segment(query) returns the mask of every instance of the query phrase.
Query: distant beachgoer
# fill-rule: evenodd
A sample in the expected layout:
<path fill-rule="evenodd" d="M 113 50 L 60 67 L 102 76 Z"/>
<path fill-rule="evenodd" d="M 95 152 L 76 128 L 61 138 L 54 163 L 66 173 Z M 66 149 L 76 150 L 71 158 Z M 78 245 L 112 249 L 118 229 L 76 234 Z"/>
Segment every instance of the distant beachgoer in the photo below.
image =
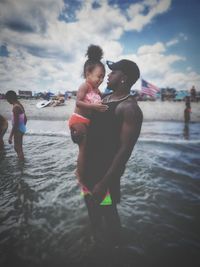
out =
<path fill-rule="evenodd" d="M 190 102 L 190 98 L 188 97 L 186 97 L 185 104 L 186 108 L 184 110 L 184 119 L 185 123 L 189 123 L 190 121 L 191 106 Z"/>
<path fill-rule="evenodd" d="M 93 111 L 104 112 L 108 109 L 107 105 L 102 105 L 101 94 L 99 88 L 98 88 L 103 81 L 105 74 L 105 67 L 101 61 L 103 53 L 102 49 L 99 46 L 91 45 L 88 48 L 86 55 L 89 56 L 85 63 L 83 72 L 85 81 L 79 88 L 77 94 L 76 105 L 75 110 L 69 120 L 69 126 L 71 131 L 71 135 L 73 142 L 79 144 L 79 153 L 78 157 L 76 174 L 80 182 L 82 178 L 84 168 L 85 156 L 85 146 L 87 137 L 87 133 L 88 127 L 90 123 L 90 118 Z"/>
<path fill-rule="evenodd" d="M 191 101 L 194 101 L 195 103 L 196 99 L 196 90 L 195 86 L 192 86 L 191 91 L 190 89 L 190 93 Z"/>
<path fill-rule="evenodd" d="M 53 99 L 49 105 L 53 107 L 60 106 L 60 105 L 64 105 L 65 101 L 65 97 L 61 95 L 58 95 L 54 100 Z"/>
<path fill-rule="evenodd" d="M 12 129 L 8 140 L 9 144 L 11 144 L 14 136 L 14 148 L 20 160 L 24 160 L 23 145 L 23 138 L 24 134 L 26 131 L 26 127 L 27 119 L 23 105 L 18 101 L 16 93 L 13 91 L 8 91 L 6 94 L 6 98 L 8 102 L 9 103 L 13 105 L 12 113 L 13 111 L 12 118 Z"/>
<path fill-rule="evenodd" d="M 7 130 L 8 126 L 8 122 L 6 118 L 1 115 L 0 116 L 0 151 L 4 149 L 4 144 L 3 137 Z"/>
<path fill-rule="evenodd" d="M 65 100 L 67 100 L 69 96 L 68 92 L 66 91 L 64 95 Z"/>

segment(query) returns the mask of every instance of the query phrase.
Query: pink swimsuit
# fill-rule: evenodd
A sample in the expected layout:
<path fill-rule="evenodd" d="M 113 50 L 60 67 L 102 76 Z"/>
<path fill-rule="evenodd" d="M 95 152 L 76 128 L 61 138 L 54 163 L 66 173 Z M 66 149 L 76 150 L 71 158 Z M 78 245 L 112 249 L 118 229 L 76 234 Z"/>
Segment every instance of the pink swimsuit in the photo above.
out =
<path fill-rule="evenodd" d="M 83 101 L 86 103 L 92 104 L 96 104 L 101 103 L 101 98 L 99 90 L 97 91 L 99 92 L 95 92 L 92 87 L 89 83 L 87 83 L 88 87 L 88 91 Z"/>
<path fill-rule="evenodd" d="M 101 99 L 100 92 L 99 90 L 94 91 L 92 87 L 92 85 L 87 82 L 88 89 L 86 94 L 83 100 L 86 103 L 92 104 L 96 104 L 101 103 Z M 69 120 L 68 124 L 70 129 L 74 124 L 78 123 L 82 123 L 88 126 L 89 126 L 90 122 L 91 121 L 87 118 L 79 114 L 75 113 L 73 113 Z"/>

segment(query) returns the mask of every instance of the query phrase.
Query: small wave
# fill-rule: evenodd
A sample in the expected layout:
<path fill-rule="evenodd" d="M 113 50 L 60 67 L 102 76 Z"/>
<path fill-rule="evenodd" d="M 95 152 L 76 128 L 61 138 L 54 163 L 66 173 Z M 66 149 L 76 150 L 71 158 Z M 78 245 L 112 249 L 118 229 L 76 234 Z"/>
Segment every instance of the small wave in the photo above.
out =
<path fill-rule="evenodd" d="M 152 131 L 150 132 L 144 132 L 141 134 L 148 136 L 166 136 L 179 137 L 180 135 L 179 131 L 178 133 L 172 133 L 162 132 L 164 133 L 160 132 L 156 132 Z"/>
<path fill-rule="evenodd" d="M 57 132 L 59 133 L 53 132 L 48 132 L 44 131 L 46 132 L 27 132 L 26 135 L 29 136 L 42 136 L 57 137 L 65 137 L 70 135 L 69 132 Z"/>
<path fill-rule="evenodd" d="M 155 143 L 159 144 L 157 143 L 166 144 L 200 144 L 200 139 L 193 140 L 179 139 L 163 139 L 147 138 L 141 137 L 143 138 L 139 138 L 139 142 L 150 143 Z"/>
<path fill-rule="evenodd" d="M 149 143 L 154 143 L 159 144 L 157 143 L 164 144 L 200 144 L 200 139 L 194 139 L 190 140 L 184 139 L 168 139 L 166 138 L 164 139 L 148 137 L 140 137 L 138 141 L 140 142 Z M 25 134 L 28 136 L 40 136 L 57 137 L 68 137 L 70 136 L 70 132 L 68 131 L 61 131 L 57 132 L 53 131 L 40 131 L 36 132 L 32 131 L 29 131 Z"/>

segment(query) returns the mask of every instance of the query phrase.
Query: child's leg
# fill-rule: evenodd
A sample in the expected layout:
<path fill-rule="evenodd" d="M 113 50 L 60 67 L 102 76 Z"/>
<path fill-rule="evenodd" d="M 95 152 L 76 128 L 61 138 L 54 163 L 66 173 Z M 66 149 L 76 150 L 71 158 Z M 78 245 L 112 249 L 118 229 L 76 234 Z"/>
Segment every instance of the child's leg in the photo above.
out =
<path fill-rule="evenodd" d="M 80 124 L 74 124 L 71 128 L 71 136 L 73 141 L 79 145 L 79 153 L 77 163 L 77 174 L 79 181 L 81 181 L 83 177 L 85 165 L 85 160 L 86 146 L 87 130 L 87 126 L 82 123 L 78 123 Z"/>
<path fill-rule="evenodd" d="M 84 137 L 80 144 L 79 145 L 79 151 L 77 163 L 77 176 L 79 177 L 80 183 L 83 179 L 85 167 L 85 161 L 86 155 L 85 157 L 86 149 L 86 136 L 84 136 Z"/>
<path fill-rule="evenodd" d="M 14 148 L 18 156 L 19 160 L 22 160 L 23 162 L 24 158 L 23 147 L 22 148 L 23 142 L 23 133 L 22 133 L 19 131 L 18 131 L 14 133 Z"/>

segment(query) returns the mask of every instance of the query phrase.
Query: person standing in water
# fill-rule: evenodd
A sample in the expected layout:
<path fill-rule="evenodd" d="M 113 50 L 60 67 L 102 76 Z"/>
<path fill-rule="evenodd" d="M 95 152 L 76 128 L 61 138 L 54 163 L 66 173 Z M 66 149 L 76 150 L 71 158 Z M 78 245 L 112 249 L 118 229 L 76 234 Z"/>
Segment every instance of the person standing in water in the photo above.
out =
<path fill-rule="evenodd" d="M 69 126 L 71 133 L 71 137 L 74 143 L 77 143 L 79 146 L 79 153 L 77 163 L 77 167 L 76 174 L 78 178 L 80 183 L 82 183 L 83 177 L 83 172 L 85 165 L 85 148 L 87 137 L 87 133 L 90 122 L 91 115 L 93 111 L 101 112 L 105 112 L 107 110 L 107 106 L 102 104 L 101 95 L 99 88 L 100 85 L 103 81 L 105 74 L 105 69 L 104 65 L 101 60 L 103 53 L 102 49 L 98 46 L 94 45 L 89 45 L 86 55 L 89 56 L 84 65 L 83 73 L 85 80 L 80 86 L 77 93 L 76 104 L 75 110 L 69 120 Z M 82 188 L 84 191 L 84 187 L 82 184 Z"/>
<path fill-rule="evenodd" d="M 7 130 L 8 126 L 8 122 L 6 118 L 1 115 L 0 116 L 0 150 L 1 152 L 4 148 L 4 144 L 3 137 Z"/>
<path fill-rule="evenodd" d="M 191 105 L 190 102 L 190 97 L 186 97 L 185 102 L 184 117 L 185 124 L 188 124 L 190 121 Z"/>
<path fill-rule="evenodd" d="M 12 129 L 8 140 L 9 144 L 12 144 L 13 138 L 14 136 L 14 148 L 17 154 L 20 161 L 23 161 L 24 159 L 23 146 L 23 137 L 26 131 L 26 127 L 27 119 L 23 105 L 18 101 L 16 93 L 13 91 L 11 90 L 6 93 L 6 99 L 8 102 L 9 103 L 13 105 L 12 114 Z"/>
<path fill-rule="evenodd" d="M 94 236 L 98 244 L 99 237 L 105 237 L 106 243 L 116 246 L 120 244 L 120 237 L 121 227 L 120 220 L 117 209 L 117 205 L 120 201 L 120 179 L 124 172 L 127 162 L 130 157 L 139 136 L 143 119 L 143 115 L 141 110 L 137 104 L 136 98 L 130 94 L 130 90 L 133 84 L 138 80 L 140 73 L 137 64 L 129 60 L 124 59 L 115 63 L 107 61 L 108 66 L 112 71 L 108 76 L 108 88 L 114 92 L 104 98 L 102 103 L 109 107 L 105 112 L 94 112 L 92 116 L 90 125 L 88 130 L 88 134 L 86 146 L 86 161 L 84 173 L 84 185 L 92 192 L 92 196 L 85 194 L 85 200 Z M 110 205 L 101 205 L 101 203 L 108 191 L 109 191 L 111 199 Z"/>

